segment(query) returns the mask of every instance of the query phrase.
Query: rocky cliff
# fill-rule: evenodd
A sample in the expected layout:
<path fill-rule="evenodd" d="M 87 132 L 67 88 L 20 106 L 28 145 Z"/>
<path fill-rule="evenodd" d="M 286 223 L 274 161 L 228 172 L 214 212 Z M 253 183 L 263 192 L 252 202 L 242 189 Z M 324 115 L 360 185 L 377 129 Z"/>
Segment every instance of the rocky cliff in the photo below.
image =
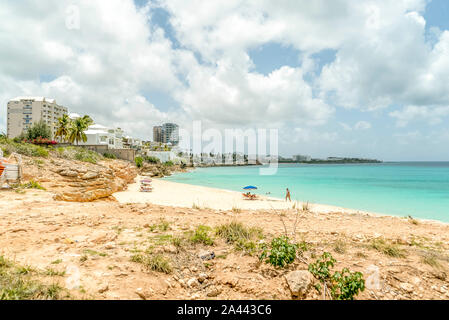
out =
<path fill-rule="evenodd" d="M 116 192 L 127 189 L 127 184 L 133 182 L 137 175 L 137 171 L 136 167 L 127 162 L 119 160 L 109 160 L 100 162 L 97 164 L 56 158 L 48 159 L 41 159 L 27 158 L 24 162 L 23 175 L 23 181 L 33 180 L 40 183 L 45 189 L 55 194 L 54 199 L 64 201 L 87 202 L 109 197 Z"/>

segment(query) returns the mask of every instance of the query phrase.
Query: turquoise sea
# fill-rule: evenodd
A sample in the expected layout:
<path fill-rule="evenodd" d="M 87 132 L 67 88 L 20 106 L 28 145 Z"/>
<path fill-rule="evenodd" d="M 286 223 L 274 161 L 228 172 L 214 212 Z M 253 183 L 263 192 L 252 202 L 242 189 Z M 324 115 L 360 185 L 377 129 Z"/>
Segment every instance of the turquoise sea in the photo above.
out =
<path fill-rule="evenodd" d="M 280 164 L 276 175 L 268 176 L 259 175 L 259 166 L 198 168 L 191 172 L 178 174 L 164 178 L 171 181 L 238 191 L 242 191 L 243 186 L 252 185 L 259 187 L 256 193 L 281 198 L 285 197 L 285 188 L 290 188 L 292 200 L 307 201 L 314 203 L 326 204 L 367 211 L 400 216 L 408 216 L 449 222 L 449 162 L 400 162 L 396 163 L 323 165 Z"/>

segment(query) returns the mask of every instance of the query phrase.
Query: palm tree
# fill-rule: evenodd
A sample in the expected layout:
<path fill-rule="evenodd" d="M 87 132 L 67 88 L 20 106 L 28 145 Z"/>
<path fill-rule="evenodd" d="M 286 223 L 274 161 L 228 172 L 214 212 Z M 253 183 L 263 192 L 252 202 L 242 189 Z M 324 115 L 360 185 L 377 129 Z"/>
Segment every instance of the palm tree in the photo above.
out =
<path fill-rule="evenodd" d="M 62 138 L 62 142 L 66 142 L 70 133 L 71 120 L 68 115 L 64 114 L 61 118 L 58 119 L 58 126 L 55 134 L 55 138 L 59 138 L 58 137 Z"/>
<path fill-rule="evenodd" d="M 82 118 L 86 125 L 88 127 L 94 123 L 90 116 L 86 115 L 84 115 L 83 118 Z"/>
<path fill-rule="evenodd" d="M 74 143 L 75 141 L 78 146 L 79 141 L 87 142 L 87 137 L 84 132 L 93 122 L 93 121 L 90 117 L 86 115 L 86 116 L 74 120 L 70 128 L 70 132 L 68 137 L 70 143 Z"/>

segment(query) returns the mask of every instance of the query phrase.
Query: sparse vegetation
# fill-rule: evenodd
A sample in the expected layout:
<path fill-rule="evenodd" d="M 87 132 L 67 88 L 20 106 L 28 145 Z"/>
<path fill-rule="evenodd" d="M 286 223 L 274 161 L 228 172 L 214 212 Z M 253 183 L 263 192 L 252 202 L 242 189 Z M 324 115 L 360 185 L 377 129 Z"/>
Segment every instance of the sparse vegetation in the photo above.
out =
<path fill-rule="evenodd" d="M 30 181 L 21 185 L 20 184 L 20 188 L 25 189 L 32 189 L 45 190 L 45 188 L 43 187 L 37 182 L 33 180 L 30 180 Z"/>
<path fill-rule="evenodd" d="M 307 212 L 310 210 L 309 206 L 309 202 L 304 202 L 306 203 L 302 203 L 302 211 Z"/>
<path fill-rule="evenodd" d="M 245 227 L 242 223 L 234 222 L 229 223 L 221 225 L 216 228 L 216 234 L 226 240 L 226 242 L 232 244 L 240 240 L 251 240 L 257 238 L 259 239 L 263 237 L 261 228 L 249 228 Z"/>
<path fill-rule="evenodd" d="M 47 268 L 44 273 L 45 275 L 50 276 L 63 276 L 65 275 L 65 271 L 58 271 L 51 268 Z"/>
<path fill-rule="evenodd" d="M 231 223 L 222 225 L 216 228 L 216 234 L 224 239 L 227 243 L 234 244 L 235 250 L 242 251 L 251 256 L 255 254 L 259 250 L 258 246 L 254 240 L 263 239 L 263 231 L 259 228 L 249 228 L 245 227 L 242 223 L 232 222 Z"/>
<path fill-rule="evenodd" d="M 164 219 L 160 219 L 160 222 L 157 224 L 153 224 L 148 226 L 148 228 L 150 232 L 154 232 L 157 230 L 164 232 L 170 230 L 170 222 Z"/>
<path fill-rule="evenodd" d="M 210 237 L 211 228 L 207 226 L 201 225 L 195 229 L 195 230 L 191 236 L 190 239 L 191 242 L 197 244 L 195 243 L 200 243 L 205 245 L 209 245 L 209 246 L 214 244 L 214 239 Z"/>
<path fill-rule="evenodd" d="M 108 255 L 105 253 L 100 252 L 93 250 L 89 249 L 85 249 L 87 250 L 84 250 L 84 254 L 86 254 L 94 256 L 99 256 L 104 257 Z"/>
<path fill-rule="evenodd" d="M 140 157 L 136 157 L 135 159 L 135 163 L 138 168 L 141 168 L 143 165 L 144 160 L 143 158 L 139 156 Z"/>
<path fill-rule="evenodd" d="M 320 283 L 314 287 L 321 293 L 321 289 L 323 289 L 323 295 L 325 299 L 329 295 L 334 300 L 353 300 L 355 296 L 356 296 L 365 289 L 365 281 L 363 278 L 363 274 L 359 272 L 352 272 L 345 267 L 342 271 L 331 274 L 331 268 L 333 268 L 336 261 L 329 252 L 324 252 L 323 254 L 316 262 L 309 264 L 308 269 Z"/>
<path fill-rule="evenodd" d="M 144 254 L 136 254 L 131 257 L 131 261 L 142 264 L 149 270 L 169 274 L 173 271 L 170 261 L 164 256 L 160 254 L 153 254 L 149 252 Z"/>
<path fill-rule="evenodd" d="M 158 158 L 150 156 L 146 156 L 144 159 L 146 162 L 154 164 L 160 163 L 160 160 Z"/>
<path fill-rule="evenodd" d="M 234 206 L 232 208 L 232 212 L 235 213 L 240 213 L 243 211 L 239 208 Z"/>
<path fill-rule="evenodd" d="M 58 147 L 54 153 L 56 157 L 72 160 L 76 160 L 84 162 L 87 162 L 95 164 L 99 161 L 103 159 L 103 156 L 96 152 L 86 149 L 82 147 L 69 146 L 67 147 Z"/>
<path fill-rule="evenodd" d="M 342 239 L 338 239 L 334 244 L 334 251 L 337 253 L 342 254 L 346 253 L 346 244 Z"/>
<path fill-rule="evenodd" d="M 117 159 L 117 158 L 114 154 L 107 152 L 103 154 L 104 157 L 108 159 Z"/>
<path fill-rule="evenodd" d="M 431 251 L 427 251 L 423 253 L 421 257 L 421 261 L 426 264 L 431 266 L 436 269 L 441 268 L 441 263 L 439 262 L 437 254 Z"/>
<path fill-rule="evenodd" d="M 381 239 L 376 239 L 372 241 L 371 246 L 374 249 L 387 255 L 391 257 L 398 258 L 403 258 L 406 256 L 406 252 L 397 245 L 388 243 L 385 240 Z"/>
<path fill-rule="evenodd" d="M 415 225 L 418 225 L 419 223 L 418 221 L 411 216 L 409 214 L 408 218 L 409 222 Z"/>
<path fill-rule="evenodd" d="M 15 142 L 13 140 L 3 137 L 0 140 L 0 147 L 4 153 L 5 156 L 8 156 L 13 153 L 16 153 L 32 157 L 49 157 L 49 152 L 47 148 L 41 146 L 35 145 L 29 143 Z"/>
<path fill-rule="evenodd" d="M 0 256 L 0 300 L 19 300 L 56 299 L 60 299 L 69 297 L 67 294 L 63 295 L 63 290 L 59 285 L 55 284 L 47 285 L 34 279 L 33 276 L 37 275 L 35 270 L 31 268 L 18 266 L 13 262 L 6 259 L 2 256 Z"/>
<path fill-rule="evenodd" d="M 270 264 L 276 267 L 282 268 L 294 262 L 296 258 L 297 254 L 298 246 L 296 243 L 291 243 L 290 239 L 286 236 L 281 236 L 273 239 L 271 243 L 271 247 L 264 246 L 261 254 L 259 257 L 260 260 Z"/>

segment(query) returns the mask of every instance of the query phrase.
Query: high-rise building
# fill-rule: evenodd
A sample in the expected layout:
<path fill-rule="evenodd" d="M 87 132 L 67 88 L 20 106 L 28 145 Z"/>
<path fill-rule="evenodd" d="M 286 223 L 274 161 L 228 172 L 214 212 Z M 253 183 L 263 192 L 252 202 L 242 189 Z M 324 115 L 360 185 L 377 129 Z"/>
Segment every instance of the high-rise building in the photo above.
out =
<path fill-rule="evenodd" d="M 170 143 L 173 145 L 178 145 L 179 141 L 179 127 L 177 124 L 171 123 L 166 123 L 162 125 L 162 142 L 165 143 Z"/>
<path fill-rule="evenodd" d="M 153 129 L 153 141 L 156 142 L 163 142 L 162 139 L 162 126 L 154 126 Z"/>
<path fill-rule="evenodd" d="M 55 99 L 48 99 L 44 97 L 17 97 L 17 98 L 10 100 L 7 105 L 7 134 L 9 138 L 14 138 L 18 136 L 23 132 L 25 132 L 35 123 L 42 121 L 50 127 L 53 139 L 56 132 L 58 119 L 64 114 L 67 114 L 68 110 L 66 107 L 61 106 L 56 103 Z"/>

